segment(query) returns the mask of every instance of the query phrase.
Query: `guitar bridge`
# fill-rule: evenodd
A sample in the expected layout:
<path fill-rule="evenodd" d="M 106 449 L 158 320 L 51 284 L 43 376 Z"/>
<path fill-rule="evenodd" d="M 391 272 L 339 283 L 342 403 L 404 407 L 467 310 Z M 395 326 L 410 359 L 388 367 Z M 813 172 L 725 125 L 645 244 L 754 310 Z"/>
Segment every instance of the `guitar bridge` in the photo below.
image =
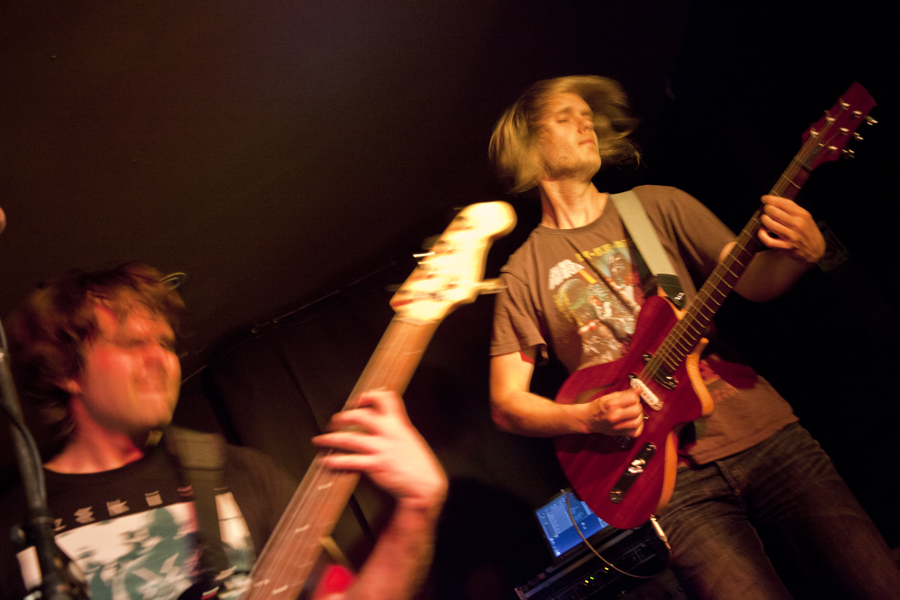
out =
<path fill-rule="evenodd" d="M 655 453 L 656 447 L 652 442 L 647 442 L 641 449 L 618 480 L 611 490 L 609 494 L 610 501 L 615 504 L 621 503 L 630 488 L 636 480 L 644 471 L 646 464 L 651 460 Z"/>

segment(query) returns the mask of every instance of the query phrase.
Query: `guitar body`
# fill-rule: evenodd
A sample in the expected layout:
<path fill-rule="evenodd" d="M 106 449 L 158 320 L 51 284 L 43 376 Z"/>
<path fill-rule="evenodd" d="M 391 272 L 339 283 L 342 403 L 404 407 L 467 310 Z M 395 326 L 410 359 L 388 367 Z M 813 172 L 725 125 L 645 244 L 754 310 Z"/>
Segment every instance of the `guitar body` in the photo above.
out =
<path fill-rule="evenodd" d="M 645 420 L 641 435 L 623 444 L 626 439 L 599 434 L 559 436 L 556 440 L 556 454 L 565 474 L 577 493 L 599 517 L 616 527 L 626 529 L 637 527 L 667 503 L 673 491 L 677 461 L 676 442 L 677 432 L 683 424 L 713 412 L 713 402 L 700 376 L 698 362 L 703 343 L 672 374 L 678 385 L 672 391 L 650 378 L 640 378 L 663 403 L 659 411 L 644 403 Z M 644 354 L 654 354 L 678 319 L 675 309 L 664 297 L 649 297 L 642 307 L 628 354 L 617 361 L 585 368 L 572 374 L 559 390 L 555 401 L 564 404 L 583 403 L 613 392 L 630 389 L 630 375 L 639 375 L 644 369 Z M 634 461 L 642 458 L 646 461 L 640 474 L 632 478 L 628 490 L 615 501 L 610 497 Z M 655 449 L 648 458 L 646 448 L 651 443 Z"/>

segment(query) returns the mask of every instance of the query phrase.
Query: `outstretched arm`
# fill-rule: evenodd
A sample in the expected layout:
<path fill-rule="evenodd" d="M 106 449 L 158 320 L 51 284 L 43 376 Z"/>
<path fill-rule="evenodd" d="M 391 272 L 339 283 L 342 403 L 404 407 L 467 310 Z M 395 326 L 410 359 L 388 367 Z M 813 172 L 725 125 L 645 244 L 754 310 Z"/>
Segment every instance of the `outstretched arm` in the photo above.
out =
<path fill-rule="evenodd" d="M 759 302 L 767 301 L 779 296 L 792 287 L 799 277 L 822 257 L 825 251 L 825 241 L 810 213 L 791 200 L 775 196 L 767 195 L 762 197 L 764 213 L 761 219 L 762 227 L 759 232 L 759 239 L 769 249 L 756 253 L 734 290 L 747 299 Z M 733 242 L 724 248 L 720 258 L 724 258 L 733 246 Z"/>
<path fill-rule="evenodd" d="M 394 511 L 354 584 L 344 595 L 336 595 L 328 599 L 402 600 L 412 597 L 424 580 L 432 559 L 437 521 L 447 493 L 447 478 L 437 459 L 425 441 L 409 420 L 402 400 L 393 392 L 375 391 L 361 394 L 355 408 L 336 413 L 329 425 L 330 432 L 312 439 L 316 446 L 342 451 L 322 458 L 325 465 L 333 469 L 356 471 L 366 474 L 377 485 L 392 495 L 397 502 Z"/>

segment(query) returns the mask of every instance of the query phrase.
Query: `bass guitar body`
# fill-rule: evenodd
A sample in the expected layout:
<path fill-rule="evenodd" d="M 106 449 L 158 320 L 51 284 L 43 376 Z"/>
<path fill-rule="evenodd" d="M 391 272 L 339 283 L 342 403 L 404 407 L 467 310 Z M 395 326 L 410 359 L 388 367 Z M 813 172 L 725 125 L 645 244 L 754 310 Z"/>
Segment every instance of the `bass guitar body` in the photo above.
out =
<path fill-rule="evenodd" d="M 673 372 L 655 377 L 642 374 L 669 332 L 679 322 L 676 310 L 663 296 L 653 296 L 643 305 L 628 353 L 622 358 L 613 362 L 587 367 L 572 374 L 557 393 L 556 402 L 564 404 L 584 403 L 610 393 L 639 386 L 644 403 L 645 422 L 637 438 L 616 437 L 599 434 L 559 436 L 556 440 L 556 453 L 564 472 L 578 494 L 596 514 L 613 526 L 624 529 L 637 527 L 668 502 L 673 489 L 677 462 L 676 446 L 677 434 L 683 424 L 713 412 L 713 402 L 699 374 L 699 354 L 705 345 L 701 343 Z"/>

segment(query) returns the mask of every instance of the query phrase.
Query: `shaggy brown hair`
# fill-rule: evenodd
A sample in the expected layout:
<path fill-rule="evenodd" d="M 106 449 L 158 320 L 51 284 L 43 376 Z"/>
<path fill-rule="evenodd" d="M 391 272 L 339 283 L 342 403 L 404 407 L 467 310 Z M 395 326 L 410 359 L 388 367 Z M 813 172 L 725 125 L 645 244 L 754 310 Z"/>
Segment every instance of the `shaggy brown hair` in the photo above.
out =
<path fill-rule="evenodd" d="M 541 122 L 545 115 L 546 106 L 551 98 L 562 93 L 574 93 L 581 97 L 592 109 L 594 126 L 599 142 L 599 152 L 603 162 L 620 163 L 634 161 L 640 156 L 628 136 L 636 126 L 636 120 L 629 116 L 627 98 L 620 85 L 614 80 L 597 76 L 568 76 L 540 81 L 530 86 L 522 95 L 503 115 L 495 126 L 490 142 L 489 154 L 498 176 L 511 193 L 521 193 L 536 186 L 545 171 L 538 154 L 537 141 Z"/>
<path fill-rule="evenodd" d="M 108 306 L 122 321 L 137 303 L 165 319 L 178 337 L 185 306 L 180 296 L 157 269 L 143 263 L 132 262 L 92 273 L 74 271 L 53 282 L 39 286 L 11 316 L 8 326 L 13 375 L 21 398 L 39 410 L 47 425 L 64 438 L 72 432 L 68 408 L 69 394 L 59 386 L 63 381 L 77 376 L 83 366 L 82 347 L 98 332 L 94 306 L 98 302 Z"/>

